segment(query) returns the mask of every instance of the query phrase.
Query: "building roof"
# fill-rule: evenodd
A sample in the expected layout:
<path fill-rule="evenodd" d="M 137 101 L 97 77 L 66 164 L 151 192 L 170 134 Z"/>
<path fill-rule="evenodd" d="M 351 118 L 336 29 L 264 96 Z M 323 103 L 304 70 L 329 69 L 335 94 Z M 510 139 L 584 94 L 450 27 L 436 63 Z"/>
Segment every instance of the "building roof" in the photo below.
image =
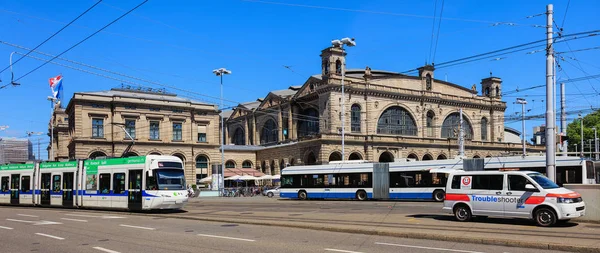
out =
<path fill-rule="evenodd" d="M 233 113 L 235 111 L 231 110 L 224 110 L 226 111 L 222 111 L 220 115 L 225 118 L 229 118 Z"/>
<path fill-rule="evenodd" d="M 513 128 L 507 127 L 505 126 L 504 128 L 506 132 L 509 132 L 520 136 L 521 134 L 521 132 Z"/>
<path fill-rule="evenodd" d="M 287 89 L 283 90 L 279 90 L 273 91 L 270 92 L 281 97 L 293 96 L 294 95 L 297 93 L 297 90 Z"/>
<path fill-rule="evenodd" d="M 247 102 L 239 104 L 241 105 L 247 109 L 252 110 L 256 109 L 261 103 L 262 102 L 256 101 L 250 101 L 252 102 Z"/>
<path fill-rule="evenodd" d="M 371 70 L 371 73 L 372 77 L 377 77 L 398 76 L 408 76 L 406 75 L 394 72 L 381 70 Z M 364 72 L 365 74 L 365 69 L 347 69 L 345 73 L 346 76 L 350 77 L 359 78 L 363 78 Z"/>
<path fill-rule="evenodd" d="M 214 105 L 206 102 L 179 97 L 175 94 L 163 92 L 147 92 L 143 90 L 127 89 L 116 89 L 114 88 L 110 90 L 91 92 L 77 92 L 74 94 L 92 95 L 96 96 L 111 97 L 121 97 L 136 98 L 154 100 L 176 102 L 184 102 L 196 104 Z"/>

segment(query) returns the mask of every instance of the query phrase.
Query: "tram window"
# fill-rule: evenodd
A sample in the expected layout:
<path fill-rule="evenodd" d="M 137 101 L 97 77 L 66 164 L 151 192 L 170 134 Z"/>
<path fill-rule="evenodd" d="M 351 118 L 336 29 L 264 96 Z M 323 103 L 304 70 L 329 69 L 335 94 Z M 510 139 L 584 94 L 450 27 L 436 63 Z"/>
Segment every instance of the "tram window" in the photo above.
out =
<path fill-rule="evenodd" d="M 1 180 L 1 191 L 4 192 L 9 192 L 10 188 L 9 187 L 9 177 L 2 177 Z"/>
<path fill-rule="evenodd" d="M 30 176 L 22 176 L 21 179 L 21 192 L 26 192 L 24 193 L 30 192 L 31 189 L 30 184 Z"/>
<path fill-rule="evenodd" d="M 157 190 L 156 176 L 152 177 L 150 177 L 148 172 L 146 172 L 146 189 L 149 190 Z"/>
<path fill-rule="evenodd" d="M 125 192 L 125 173 L 117 173 L 113 174 L 113 185 L 114 193 L 117 194 L 121 194 Z"/>
<path fill-rule="evenodd" d="M 52 184 L 53 188 L 52 188 L 54 193 L 59 193 L 61 190 L 61 176 L 59 175 L 54 175 Z"/>
<path fill-rule="evenodd" d="M 99 174 L 99 187 L 100 193 L 105 194 L 111 193 L 110 192 L 110 175 L 109 173 Z"/>

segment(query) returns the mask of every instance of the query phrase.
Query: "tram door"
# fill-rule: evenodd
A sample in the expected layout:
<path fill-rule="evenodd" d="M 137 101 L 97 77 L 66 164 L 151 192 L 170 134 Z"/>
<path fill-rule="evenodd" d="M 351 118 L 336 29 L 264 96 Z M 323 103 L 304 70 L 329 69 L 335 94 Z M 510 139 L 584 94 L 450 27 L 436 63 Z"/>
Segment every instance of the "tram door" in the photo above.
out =
<path fill-rule="evenodd" d="M 131 210 L 142 210 L 142 170 L 129 170 L 129 178 L 128 183 L 129 187 L 128 194 L 128 208 Z"/>
<path fill-rule="evenodd" d="M 63 175 L 63 185 L 62 202 L 63 206 L 68 207 L 74 206 L 73 205 L 73 187 L 74 173 L 72 172 L 64 172 Z"/>
<path fill-rule="evenodd" d="M 50 193 L 51 185 L 51 174 L 49 173 L 42 173 L 41 178 L 41 188 L 40 186 L 41 194 L 41 205 L 50 205 L 50 201 L 51 197 Z"/>
<path fill-rule="evenodd" d="M 19 199 L 20 195 L 19 192 L 20 188 L 20 184 L 19 180 L 20 176 L 19 174 L 11 174 L 11 187 L 10 191 L 11 191 L 10 199 L 10 203 L 13 204 L 19 204 Z"/>

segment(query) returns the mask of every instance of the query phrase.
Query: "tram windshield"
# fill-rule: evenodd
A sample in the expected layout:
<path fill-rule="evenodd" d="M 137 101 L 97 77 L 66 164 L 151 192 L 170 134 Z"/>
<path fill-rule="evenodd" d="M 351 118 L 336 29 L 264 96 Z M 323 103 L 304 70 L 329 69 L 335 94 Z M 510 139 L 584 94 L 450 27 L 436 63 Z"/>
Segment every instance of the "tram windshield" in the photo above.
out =
<path fill-rule="evenodd" d="M 154 170 L 156 177 L 158 188 L 158 190 L 184 190 L 186 182 L 185 180 L 184 171 L 181 169 L 158 169 Z"/>

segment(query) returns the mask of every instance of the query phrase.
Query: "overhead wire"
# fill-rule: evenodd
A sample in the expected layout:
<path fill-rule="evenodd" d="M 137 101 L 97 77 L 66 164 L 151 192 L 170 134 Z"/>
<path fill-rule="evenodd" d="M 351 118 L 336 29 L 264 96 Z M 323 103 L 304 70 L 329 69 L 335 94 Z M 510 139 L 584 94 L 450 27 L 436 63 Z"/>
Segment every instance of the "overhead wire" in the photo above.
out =
<path fill-rule="evenodd" d="M 430 41 L 429 54 L 427 62 L 431 62 L 431 59 L 433 44 L 435 32 L 435 24 L 437 12 L 437 4 L 438 0 L 435 0 L 434 5 L 434 17 L 432 21 L 431 37 Z"/>
<path fill-rule="evenodd" d="M 433 56 L 432 61 L 433 64 L 435 61 L 437 50 L 438 43 L 439 39 L 439 34 L 441 27 L 442 19 L 443 15 L 444 7 L 445 0 L 442 0 L 442 4 L 440 13 L 440 17 L 439 19 L 437 32 L 436 39 Z"/>

